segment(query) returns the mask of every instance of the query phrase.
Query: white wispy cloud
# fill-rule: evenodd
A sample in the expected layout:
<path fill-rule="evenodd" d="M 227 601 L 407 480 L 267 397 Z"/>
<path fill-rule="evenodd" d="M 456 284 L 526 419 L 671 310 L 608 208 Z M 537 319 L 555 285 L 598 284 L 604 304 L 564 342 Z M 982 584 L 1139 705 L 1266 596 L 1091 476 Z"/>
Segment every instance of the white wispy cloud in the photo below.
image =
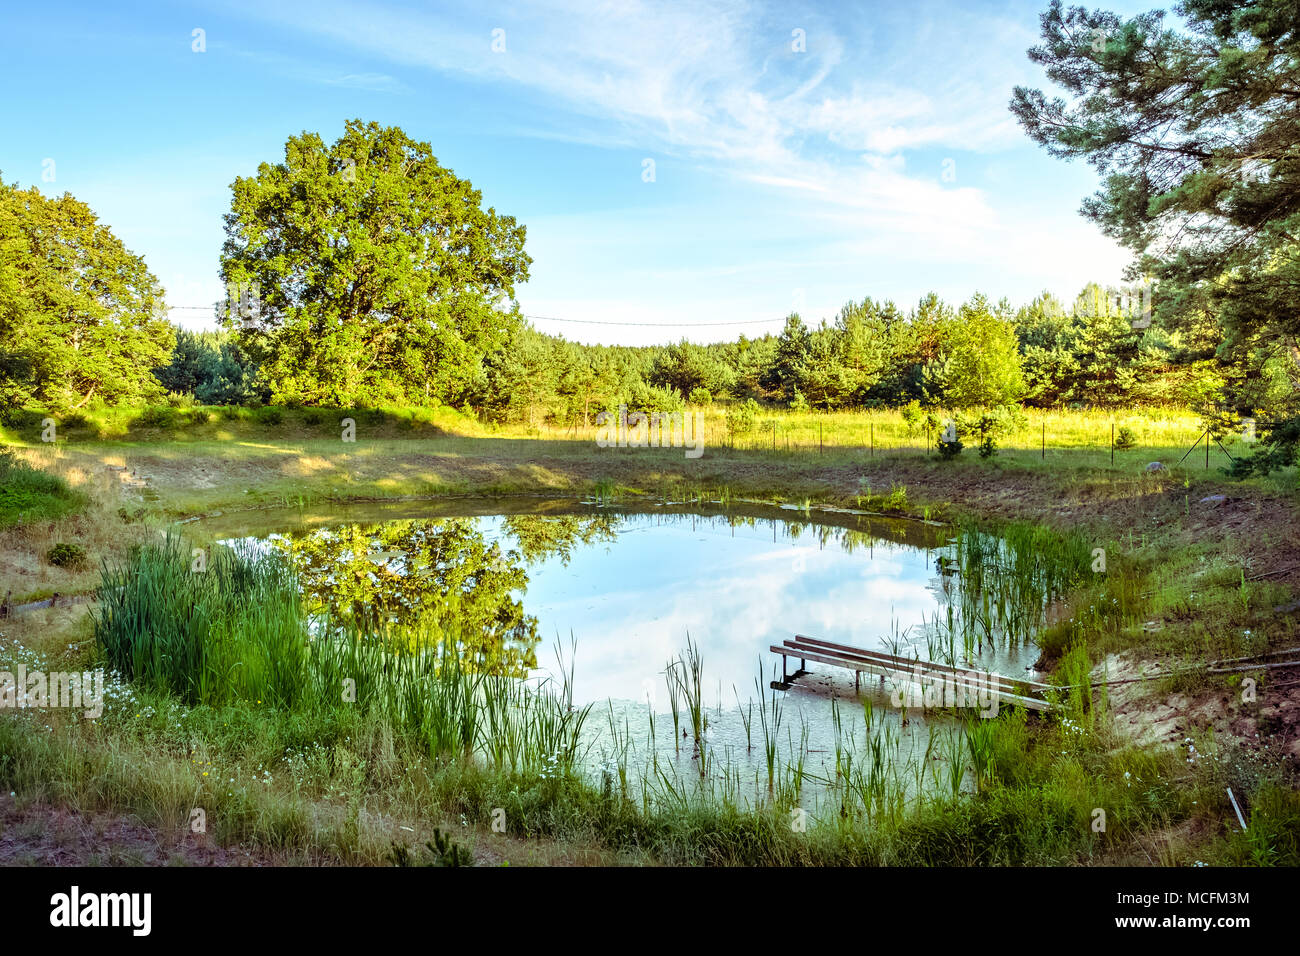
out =
<path fill-rule="evenodd" d="M 359 73 L 324 78 L 320 81 L 328 85 L 379 92 L 405 93 L 410 91 L 408 86 L 392 76 L 376 73 Z"/>
<path fill-rule="evenodd" d="M 872 10 L 868 19 L 850 7 L 786 9 L 749 0 L 665 0 L 661 2 L 552 0 L 521 8 L 501 3 L 414 5 L 326 1 L 248 5 L 248 15 L 320 37 L 391 69 L 409 87 L 424 70 L 502 87 L 515 102 L 535 103 L 537 118 L 527 133 L 672 158 L 769 194 L 744 221 L 744 233 L 783 231 L 801 241 L 800 254 L 823 263 L 862 261 L 863 256 L 941 261 L 991 273 L 986 285 L 997 289 L 1000 273 L 1034 274 L 1075 284 L 1082 272 L 1118 268 L 1124 257 L 1068 206 L 1045 214 L 1000 202 L 972 176 L 973 159 L 1027 145 L 1006 107 L 1012 86 L 1032 75 L 1023 51 L 1034 42 L 1032 18 L 955 4 L 917 2 L 902 10 Z M 536 276 L 549 273 L 581 241 L 563 223 L 532 217 L 529 243 L 538 239 Z M 631 243 L 627 219 L 605 209 L 606 220 L 584 223 L 597 243 Z M 592 287 L 567 304 L 584 315 L 611 301 L 608 291 Z M 674 211 L 664 207 L 651 234 L 669 231 Z M 951 152 L 949 181 L 937 158 Z M 551 296 L 534 304 L 538 311 L 560 303 Z M 744 311 L 749 303 L 732 296 L 730 309 Z M 385 72 L 370 81 L 383 88 L 390 78 Z M 793 31 L 801 29 L 804 48 L 797 51 Z M 620 297 L 616 306 L 625 313 L 632 303 Z"/>
<path fill-rule="evenodd" d="M 975 149 L 1004 141 L 1013 128 L 1005 114 L 1003 89 L 990 96 L 988 84 L 948 79 L 951 63 L 926 64 L 926 56 L 911 60 L 862 61 L 846 55 L 850 25 L 826 14 L 777 16 L 748 2 L 572 3 L 554 0 L 521 10 L 492 4 L 442 8 L 362 5 L 337 0 L 308 7 L 290 3 L 248 8 L 250 13 L 342 43 L 405 66 L 457 73 L 520 87 L 572 112 L 619 126 L 627 139 L 665 150 L 764 167 L 755 175 L 796 179 L 778 170 L 803 163 L 802 148 L 812 138 L 850 151 L 888 154 L 920 145 L 942 144 Z M 794 51 L 790 23 L 805 24 L 806 51 Z M 928 59 L 937 60 L 958 54 L 930 43 Z M 904 83 L 938 76 L 933 93 Z M 981 49 L 974 38 L 963 57 L 968 67 Z M 862 76 L 879 72 L 898 77 L 865 83 Z M 493 30 L 505 31 L 497 39 L 505 48 L 493 53 Z"/>

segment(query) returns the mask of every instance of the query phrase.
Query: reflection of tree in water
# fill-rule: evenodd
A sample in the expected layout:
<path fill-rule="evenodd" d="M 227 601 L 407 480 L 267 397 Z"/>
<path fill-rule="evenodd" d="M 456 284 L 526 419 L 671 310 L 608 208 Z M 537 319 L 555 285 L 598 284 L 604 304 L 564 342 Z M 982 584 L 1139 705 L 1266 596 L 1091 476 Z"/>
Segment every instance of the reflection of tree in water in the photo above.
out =
<path fill-rule="evenodd" d="M 510 515 L 503 520 L 504 530 L 514 538 L 525 561 L 532 563 L 540 559 L 558 555 L 567 567 L 577 544 L 612 543 L 617 537 L 616 530 L 622 520 L 616 516 L 603 514 L 590 516 L 570 516 Z"/>
<path fill-rule="evenodd" d="M 807 536 L 822 547 L 836 545 L 848 554 L 873 548 L 877 545 L 895 543 L 924 548 L 937 546 L 945 541 L 946 537 L 931 529 L 913 524 L 909 525 L 884 521 L 875 526 L 868 520 L 865 528 L 851 528 L 793 517 L 797 512 L 778 518 L 741 514 L 733 514 L 704 516 L 687 514 L 663 514 L 656 516 L 656 520 L 664 523 L 697 524 L 721 528 L 758 530 L 771 529 L 778 525 L 780 534 L 792 543 L 797 543 Z"/>
<path fill-rule="evenodd" d="M 293 561 L 309 604 L 316 610 L 328 610 L 336 620 L 370 631 L 393 625 L 418 625 L 422 638 L 448 636 L 461 644 L 465 662 L 492 672 L 520 676 L 536 666 L 537 622 L 510 593 L 525 590 L 528 580 L 516 552 L 502 552 L 497 544 L 486 542 L 470 519 L 400 521 L 374 525 L 352 525 L 312 531 L 276 540 Z"/>
<path fill-rule="evenodd" d="M 502 518 L 502 531 L 517 547 L 507 550 L 483 537 L 474 518 L 420 519 L 319 529 L 272 539 L 291 557 L 312 610 L 328 611 L 334 619 L 370 633 L 391 626 L 410 626 L 410 633 L 424 639 L 452 638 L 462 649 L 465 664 L 488 672 L 519 676 L 536 667 L 537 621 L 512 594 L 525 592 L 529 578 L 523 566 L 554 556 L 567 565 L 578 547 L 613 542 L 628 516 L 608 513 L 593 515 L 512 515 Z M 881 539 L 869 532 L 788 519 L 780 523 L 792 542 L 810 533 L 824 544 L 837 543 L 849 553 Z M 697 521 L 723 526 L 756 528 L 771 523 L 771 519 L 740 515 L 709 517 L 663 514 L 651 519 L 667 523 Z"/>

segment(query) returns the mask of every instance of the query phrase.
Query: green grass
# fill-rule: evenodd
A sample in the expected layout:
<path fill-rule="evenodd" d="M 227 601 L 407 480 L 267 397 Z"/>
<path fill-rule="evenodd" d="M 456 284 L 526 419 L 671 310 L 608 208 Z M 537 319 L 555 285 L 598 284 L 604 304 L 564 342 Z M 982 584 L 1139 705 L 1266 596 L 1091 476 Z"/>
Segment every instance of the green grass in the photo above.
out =
<path fill-rule="evenodd" d="M 75 511 L 84 504 L 85 498 L 75 491 L 61 478 L 38 469 L 19 459 L 8 449 L 0 448 L 0 528 L 43 520 L 56 520 Z"/>
<path fill-rule="evenodd" d="M 358 440 L 445 437 L 566 440 L 593 444 L 598 431 L 593 421 L 535 426 L 485 423 L 451 408 L 394 407 L 345 409 L 271 407 L 186 406 L 102 407 L 67 416 L 32 409 L 19 414 L 0 432 L 0 438 L 12 442 L 38 443 L 44 417 L 55 418 L 61 442 L 204 441 L 260 437 L 284 440 L 340 439 L 345 417 L 354 420 Z M 1109 467 L 1112 424 L 1133 434 L 1133 447 L 1115 451 L 1116 463 L 1128 467 L 1153 460 L 1179 460 L 1204 430 L 1200 416 L 1178 407 L 1153 407 L 1134 410 L 1026 409 L 1022 425 L 998 439 L 998 457 L 1022 461 L 1062 461 L 1061 452 L 1089 452 L 1085 461 L 1073 455 L 1071 461 L 1093 467 Z M 707 450 L 729 448 L 785 454 L 837 454 L 849 449 L 882 455 L 933 455 L 936 435 L 919 424 L 909 424 L 898 409 L 822 413 L 764 408 L 751 432 L 732 438 L 727 434 L 725 405 L 691 409 L 699 416 Z M 1237 435 L 1225 436 L 1223 443 L 1233 454 L 1248 447 Z M 928 410 L 936 422 L 946 422 L 957 413 L 947 409 Z M 1211 447 L 1211 466 L 1222 466 L 1228 461 L 1218 446 Z M 1203 466 L 1203 453 L 1199 450 L 1188 459 Z M 976 458 L 973 443 L 962 456 Z"/>
<path fill-rule="evenodd" d="M 175 469 L 208 465 L 208 473 L 243 473 L 216 488 L 200 474 L 165 494 L 167 514 L 183 516 L 209 510 L 273 505 L 306 507 L 314 502 L 469 493 L 505 494 L 546 489 L 608 497 L 613 493 L 673 496 L 721 490 L 729 496 L 759 496 L 780 501 L 824 500 L 815 470 L 863 466 L 874 471 L 898 470 L 903 484 L 865 480 L 859 507 L 914 511 L 940 518 L 944 502 L 927 501 L 924 494 L 909 496 L 906 482 L 943 476 L 972 482 L 1035 472 L 1066 490 L 1132 497 L 1149 493 L 1155 481 L 1142 473 L 1150 461 L 1166 462 L 1174 479 L 1222 481 L 1219 471 L 1230 459 L 1213 445 L 1207 470 L 1201 449 L 1182 459 L 1200 435 L 1201 419 L 1182 408 L 1149 408 L 1127 412 L 1027 409 L 1022 428 L 1001 438 L 997 456 L 981 460 L 972 449 L 952 461 L 938 462 L 932 439 L 897 410 L 821 413 L 766 410 L 753 433 L 732 440 L 725 432 L 725 408 L 699 409 L 706 448 L 702 459 L 685 460 L 680 449 L 598 449 L 595 425 L 491 426 L 450 408 L 317 409 L 315 408 L 166 407 L 89 409 L 59 426 L 56 452 L 69 458 L 112 458 L 149 473 L 157 464 Z M 44 450 L 52 447 L 39 441 L 42 412 L 29 411 L 0 432 L 0 439 Z M 1240 487 L 1294 493 L 1296 469 L 1288 468 Z M 1125 423 L 1136 435 L 1136 448 L 1110 452 L 1111 422 Z M 576 482 L 563 472 L 566 463 L 603 469 Z M 1223 440 L 1231 455 L 1245 454 L 1249 447 L 1232 435 Z M 355 421 L 355 441 L 344 441 L 341 421 Z"/>
<path fill-rule="evenodd" d="M 197 441 L 255 437 L 291 439 L 342 438 L 345 418 L 353 421 L 358 437 L 432 437 L 451 431 L 464 435 L 485 435 L 491 430 L 453 409 L 406 407 L 335 409 L 310 408 L 179 405 L 93 407 L 68 415 L 31 408 L 13 414 L 0 432 L 0 440 L 33 444 L 42 442 L 44 419 L 53 418 L 60 443 L 155 441 L 162 440 Z"/>
<path fill-rule="evenodd" d="M 393 729 L 419 742 L 431 757 L 453 759 L 489 755 L 498 768 L 538 767 L 550 755 L 566 773 L 575 761 L 586 708 L 573 708 L 569 686 L 535 688 L 495 673 L 492 660 L 465 662 L 456 651 L 457 635 L 420 624 L 394 631 L 366 632 L 306 613 L 292 569 L 279 553 L 251 554 L 216 548 L 199 569 L 178 538 L 169 536 L 165 541 L 136 548 L 126 566 L 105 570 L 94 635 L 109 664 L 133 683 L 155 693 L 172 694 L 188 705 L 265 707 L 308 713 L 357 711 L 384 719 Z"/>
<path fill-rule="evenodd" d="M 788 804 L 745 810 L 703 792 L 684 791 L 678 801 L 644 805 L 570 775 L 548 776 L 541 771 L 502 772 L 486 762 L 434 761 L 377 718 L 357 712 L 321 714 L 240 708 L 179 708 L 169 699 L 141 694 L 127 715 L 116 714 L 92 740 L 72 727 L 38 732 L 20 719 L 0 722 L 0 783 L 31 800 L 63 801 L 85 808 L 130 812 L 158 828 L 182 828 L 192 806 L 205 807 L 213 836 L 224 844 L 252 843 L 305 862 L 323 857 L 353 863 L 387 863 L 389 839 L 364 832 L 361 810 L 411 821 L 464 818 L 472 828 L 486 829 L 499 808 L 510 836 L 597 845 L 628 861 L 718 865 L 1027 865 L 1094 863 L 1296 865 L 1297 796 L 1266 772 L 1225 762 L 1187 768 L 1178 754 L 1117 749 L 1095 733 L 1030 722 L 1012 712 L 985 723 L 979 748 L 982 783 L 978 792 L 942 793 L 893 813 L 890 780 L 874 784 L 870 767 L 852 775 L 852 787 L 883 807 L 810 820 L 806 833 L 792 831 Z M 1229 782 L 1246 805 L 1250 830 L 1239 832 L 1223 788 Z M 1194 827 L 1202 833 L 1194 844 L 1175 838 L 1174 833 Z M 1098 808 L 1106 813 L 1103 833 L 1091 829 Z"/>
<path fill-rule="evenodd" d="M 273 706 L 292 707 L 309 691 L 308 630 L 294 579 L 284 563 L 274 558 L 237 555 L 225 547 L 193 552 L 184 550 L 178 538 L 169 537 L 164 543 L 138 547 L 124 566 L 105 570 L 98 598 L 94 635 L 110 666 L 139 685 L 157 692 L 174 694 L 187 704 L 218 704 L 254 700 Z"/>

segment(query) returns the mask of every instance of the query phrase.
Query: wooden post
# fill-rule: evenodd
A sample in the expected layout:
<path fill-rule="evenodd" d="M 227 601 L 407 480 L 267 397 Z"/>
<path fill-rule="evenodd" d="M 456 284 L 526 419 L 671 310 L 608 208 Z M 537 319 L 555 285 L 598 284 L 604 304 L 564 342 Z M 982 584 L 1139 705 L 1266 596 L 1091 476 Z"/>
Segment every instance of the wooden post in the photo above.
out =
<path fill-rule="evenodd" d="M 1046 428 L 1045 421 L 1045 416 L 1044 418 L 1042 428 L 1042 434 L 1041 459 L 1045 461 L 1045 432 Z"/>
<path fill-rule="evenodd" d="M 823 453 L 822 423 L 819 422 L 819 454 Z"/>
<path fill-rule="evenodd" d="M 1210 448 L 1211 437 L 1210 434 L 1210 428 L 1207 427 L 1205 438 L 1205 468 L 1207 471 L 1209 466 Z"/>
<path fill-rule="evenodd" d="M 1110 459 L 1112 468 L 1114 464 L 1115 438 L 1115 427 L 1113 421 L 1111 424 L 1110 453 Z"/>
<path fill-rule="evenodd" d="M 776 452 L 777 429 L 777 425 L 775 421 L 773 423 L 773 451 Z"/>
<path fill-rule="evenodd" d="M 870 456 L 874 458 L 874 422 L 870 422 Z"/>

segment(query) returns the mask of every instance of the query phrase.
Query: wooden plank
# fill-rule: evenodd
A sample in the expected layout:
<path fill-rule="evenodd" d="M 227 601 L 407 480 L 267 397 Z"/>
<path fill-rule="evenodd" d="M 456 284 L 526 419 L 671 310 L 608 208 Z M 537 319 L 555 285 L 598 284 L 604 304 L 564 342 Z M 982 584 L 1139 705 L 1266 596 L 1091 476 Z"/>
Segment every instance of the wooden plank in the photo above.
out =
<path fill-rule="evenodd" d="M 928 667 L 932 673 L 937 671 L 957 678 L 969 673 L 918 659 L 908 659 L 852 648 L 852 654 L 825 654 L 787 640 L 782 647 L 772 646 L 770 650 L 783 656 L 799 656 L 805 659 L 844 667 L 858 672 L 879 673 L 893 677 L 901 676 L 910 678 L 914 667 L 920 665 L 924 671 Z M 1003 688 L 1015 688 L 1016 681 L 1002 678 L 998 675 L 988 675 L 992 680 L 999 697 L 1021 703 L 1034 709 L 1047 709 L 1047 703 L 1043 700 L 1018 694 Z M 985 678 L 982 674 L 977 682 L 963 681 L 962 685 L 968 687 L 981 685 Z M 847 649 L 846 645 L 834 645 Z M 820 642 L 828 645 L 832 642 Z"/>
<path fill-rule="evenodd" d="M 911 665 L 904 669 L 893 663 L 858 660 L 805 650 L 798 650 L 791 654 L 791 647 L 772 645 L 769 649 L 774 653 L 784 656 L 799 656 L 804 659 L 841 667 L 860 673 L 879 673 L 893 678 L 902 677 L 911 680 Z M 1023 696 L 995 687 L 994 692 L 1000 700 L 1004 700 L 1038 711 L 1048 710 L 1051 705 L 1047 701 L 1037 698 Z M 980 682 L 974 683 L 967 681 L 960 682 L 962 686 L 976 690 L 983 688 L 982 677 Z M 952 676 L 959 677 L 959 673 Z"/>
<path fill-rule="evenodd" d="M 910 666 L 918 663 L 929 669 L 954 673 L 966 670 L 938 662 L 931 662 L 916 658 L 905 658 L 866 649 L 848 646 L 796 634 L 794 641 L 786 640 L 785 644 L 794 648 L 810 644 L 866 658 L 889 660 Z M 1050 685 L 1026 679 L 994 675 L 998 680 L 1011 685 L 1016 685 L 1035 691 L 1043 691 L 1049 689 Z"/>
<path fill-rule="evenodd" d="M 972 682 L 965 676 L 973 672 L 979 675 L 979 683 L 989 682 L 997 687 L 1000 692 L 1012 695 L 1029 697 L 1033 691 L 1014 681 L 996 674 L 980 672 L 974 669 L 956 670 L 944 667 L 937 667 L 930 662 L 918 659 L 910 660 L 893 658 L 889 655 L 871 656 L 864 654 L 854 655 L 840 654 L 845 666 L 852 669 L 856 666 L 871 668 L 871 672 L 910 675 L 915 667 L 919 667 L 928 675 L 943 676 L 962 680 L 966 685 Z M 817 653 L 822 649 L 796 645 L 786 640 L 785 647 L 779 652 L 791 656 L 803 656 Z"/>
<path fill-rule="evenodd" d="M 860 656 L 889 660 L 900 663 L 922 663 L 935 670 L 956 671 L 963 669 L 939 662 L 930 662 L 919 658 L 908 658 L 887 654 L 883 652 L 843 645 L 797 634 L 794 641 L 784 641 L 788 645 L 794 647 L 810 644 Z M 1022 678 L 1004 677 L 997 675 L 1006 681 L 1040 689 L 1047 689 L 1050 685 Z"/>
<path fill-rule="evenodd" d="M 902 680 L 912 682 L 910 669 L 903 669 L 893 664 L 861 662 L 808 653 L 806 659 L 841 667 L 852 670 L 856 673 L 881 674 L 897 681 Z M 1001 687 L 995 686 L 993 692 L 999 700 L 1019 705 L 1039 712 L 1050 710 L 1052 705 L 1043 699 L 1023 696 Z M 961 680 L 958 673 L 949 677 L 962 686 L 977 692 L 988 686 Z M 781 649 L 772 648 L 779 653 Z"/>
<path fill-rule="evenodd" d="M 1013 678 L 1007 678 L 997 674 L 980 672 L 974 668 L 956 669 L 920 659 L 909 659 L 897 658 L 890 655 L 874 655 L 869 652 L 850 655 L 844 652 L 838 652 L 843 658 L 865 664 L 872 664 L 901 672 L 909 672 L 916 666 L 929 673 L 960 677 L 972 672 L 981 673 L 981 679 L 991 681 L 1016 693 L 1029 694 L 1037 690 Z M 802 646 L 786 640 L 786 653 L 792 656 L 809 652 L 810 648 L 806 644 Z"/>

